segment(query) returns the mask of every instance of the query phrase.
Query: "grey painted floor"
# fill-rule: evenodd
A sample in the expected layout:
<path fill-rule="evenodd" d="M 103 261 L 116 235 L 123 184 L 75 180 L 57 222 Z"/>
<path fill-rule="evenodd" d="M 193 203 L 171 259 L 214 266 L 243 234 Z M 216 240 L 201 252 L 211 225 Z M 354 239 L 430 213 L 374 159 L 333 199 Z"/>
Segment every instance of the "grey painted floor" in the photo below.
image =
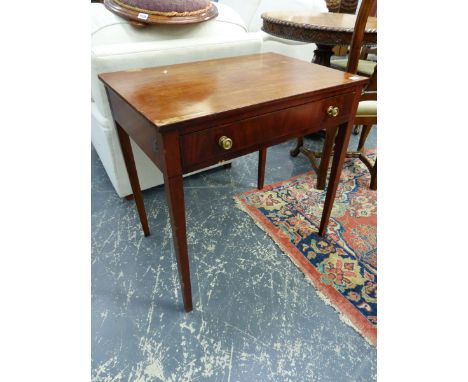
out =
<path fill-rule="evenodd" d="M 235 160 L 231 170 L 217 169 L 187 178 L 185 184 L 188 238 L 191 265 L 194 311 L 188 314 L 183 312 L 179 283 L 164 192 L 162 186 L 144 192 L 151 233 L 148 238 L 143 238 L 134 204 L 120 199 L 114 191 L 94 149 L 92 156 L 92 381 L 227 381 L 371 381 L 376 379 L 376 349 L 371 346 L 354 330 L 341 321 L 336 311 L 321 300 L 305 277 L 248 215 L 236 208 L 231 196 L 256 187 L 257 157 L 255 153 Z M 287 152 L 295 143 L 291 141 L 271 148 L 268 152 L 266 183 L 280 181 L 310 170 L 308 162 L 303 155 L 292 159 Z M 376 147 L 376 133 L 375 128 L 368 139 L 368 147 Z M 319 143 L 308 140 L 309 146 L 321 147 Z"/>

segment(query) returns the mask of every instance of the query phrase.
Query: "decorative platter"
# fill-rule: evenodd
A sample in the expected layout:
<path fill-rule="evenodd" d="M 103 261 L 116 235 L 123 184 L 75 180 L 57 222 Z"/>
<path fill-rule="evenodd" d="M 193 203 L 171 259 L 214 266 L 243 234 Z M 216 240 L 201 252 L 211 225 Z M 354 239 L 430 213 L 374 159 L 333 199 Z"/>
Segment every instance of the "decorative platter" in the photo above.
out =
<path fill-rule="evenodd" d="M 218 11 L 215 5 L 208 0 L 104 0 L 104 4 L 107 9 L 116 14 L 131 21 L 136 26 L 144 26 L 147 24 L 186 24 L 203 22 L 218 16 Z"/>

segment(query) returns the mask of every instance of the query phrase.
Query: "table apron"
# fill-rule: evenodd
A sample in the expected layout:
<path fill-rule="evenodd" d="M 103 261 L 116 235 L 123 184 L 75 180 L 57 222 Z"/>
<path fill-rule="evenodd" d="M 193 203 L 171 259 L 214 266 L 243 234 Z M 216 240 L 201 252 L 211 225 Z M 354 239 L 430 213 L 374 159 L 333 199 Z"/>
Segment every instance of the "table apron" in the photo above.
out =
<path fill-rule="evenodd" d="M 261 30 L 271 35 L 285 39 L 296 41 L 334 46 L 337 45 L 347 45 L 351 43 L 352 35 L 352 31 L 344 31 L 329 29 L 325 29 L 309 27 L 299 24 L 290 24 L 277 22 L 273 22 L 268 20 L 263 20 L 263 25 Z M 364 45 L 373 45 L 377 44 L 377 34 L 374 32 L 365 32 L 363 42 Z"/>
<path fill-rule="evenodd" d="M 250 153 L 264 147 L 268 147 L 296 137 L 308 134 L 329 127 L 339 125 L 349 120 L 355 92 L 351 92 L 341 95 L 327 98 L 279 110 L 262 115 L 211 128 L 194 133 L 182 135 L 180 139 L 180 147 L 182 160 L 183 172 L 190 172 L 226 160 Z M 233 141 L 232 149 L 226 150 L 220 147 L 219 140 L 224 135 Z M 335 117 L 328 115 L 327 110 L 330 106 L 339 108 L 339 114 Z"/>
<path fill-rule="evenodd" d="M 113 115 L 114 121 L 120 125 L 130 137 L 159 169 L 162 171 L 164 162 L 162 149 L 163 144 L 161 135 L 151 122 L 136 111 L 116 93 L 111 89 L 106 87 L 110 105 Z"/>

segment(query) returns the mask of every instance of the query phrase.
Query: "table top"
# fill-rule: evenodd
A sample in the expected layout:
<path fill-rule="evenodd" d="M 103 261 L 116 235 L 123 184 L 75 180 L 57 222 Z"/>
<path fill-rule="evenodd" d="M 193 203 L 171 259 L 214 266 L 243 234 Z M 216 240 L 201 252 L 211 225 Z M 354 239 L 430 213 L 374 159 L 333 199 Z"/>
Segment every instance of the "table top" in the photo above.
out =
<path fill-rule="evenodd" d="M 251 55 L 142 69 L 136 69 L 98 75 L 101 80 L 130 104 L 137 111 L 159 128 L 188 121 L 201 121 L 205 117 L 234 111 L 239 112 L 247 111 L 251 106 L 266 105 L 281 100 L 291 100 L 338 88 L 354 87 L 367 81 L 366 78 L 273 53 Z"/>
<path fill-rule="evenodd" d="M 284 38 L 301 41 L 331 44 L 349 44 L 352 36 L 357 16 L 352 14 L 332 13 L 304 12 L 299 13 L 292 11 L 274 11 L 262 13 L 263 25 L 263 30 L 268 33 Z M 366 24 L 364 39 L 364 43 L 377 43 L 377 17 L 369 17 Z"/>
<path fill-rule="evenodd" d="M 336 31 L 341 31 L 353 33 L 355 22 L 356 24 L 356 15 L 352 14 L 334 13 L 300 12 L 300 14 L 292 11 L 278 11 L 274 12 L 267 12 L 261 15 L 263 19 L 272 20 L 279 22 L 283 22 L 287 24 L 295 24 L 307 29 L 326 29 Z M 366 24 L 366 33 L 377 33 L 377 17 L 369 17 Z"/>

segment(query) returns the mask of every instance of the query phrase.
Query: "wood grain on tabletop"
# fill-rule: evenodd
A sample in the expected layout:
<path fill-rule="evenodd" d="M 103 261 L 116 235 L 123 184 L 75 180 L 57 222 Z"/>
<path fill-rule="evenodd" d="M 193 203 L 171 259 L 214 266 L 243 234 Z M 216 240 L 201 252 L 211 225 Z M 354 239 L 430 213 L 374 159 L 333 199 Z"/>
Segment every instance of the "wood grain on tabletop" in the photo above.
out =
<path fill-rule="evenodd" d="M 310 95 L 321 90 L 328 91 L 334 88 L 353 87 L 364 78 L 277 54 L 267 53 L 204 61 L 142 69 L 137 69 L 103 74 L 99 76 L 104 82 L 139 112 L 158 127 L 247 107 L 299 96 Z"/>

